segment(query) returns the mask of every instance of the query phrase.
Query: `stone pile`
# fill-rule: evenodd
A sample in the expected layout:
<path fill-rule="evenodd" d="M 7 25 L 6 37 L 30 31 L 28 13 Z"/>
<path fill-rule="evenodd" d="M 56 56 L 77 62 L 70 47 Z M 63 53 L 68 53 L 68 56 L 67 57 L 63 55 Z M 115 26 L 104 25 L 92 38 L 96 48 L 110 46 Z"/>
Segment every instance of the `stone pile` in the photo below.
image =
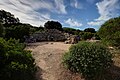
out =
<path fill-rule="evenodd" d="M 79 40 L 80 42 L 80 37 L 76 35 L 71 35 L 70 38 L 69 36 L 65 42 L 65 44 L 74 44 L 78 43 Z"/>
<path fill-rule="evenodd" d="M 26 36 L 25 40 L 26 38 L 25 42 L 30 42 L 28 43 L 39 41 L 65 41 L 65 44 L 73 44 L 77 43 L 80 39 L 77 35 L 73 35 L 68 33 L 65 33 L 56 29 L 46 29 L 46 30 L 39 32 L 37 32 L 33 34 L 28 38 Z"/>
<path fill-rule="evenodd" d="M 54 29 L 50 29 L 48 30 L 47 30 L 40 32 L 35 33 L 32 35 L 35 40 L 36 38 L 36 41 L 64 41 L 66 38 L 64 34 L 64 33 L 61 32 L 61 31 Z"/>

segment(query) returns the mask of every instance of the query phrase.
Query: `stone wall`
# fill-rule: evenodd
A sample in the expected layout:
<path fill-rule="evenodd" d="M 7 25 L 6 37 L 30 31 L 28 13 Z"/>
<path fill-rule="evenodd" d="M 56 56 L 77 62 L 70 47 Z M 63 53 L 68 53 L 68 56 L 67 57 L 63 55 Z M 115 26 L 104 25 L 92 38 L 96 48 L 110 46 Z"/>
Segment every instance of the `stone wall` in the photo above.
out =
<path fill-rule="evenodd" d="M 60 31 L 55 29 L 48 29 L 50 30 L 47 30 L 40 32 L 35 33 L 31 36 L 35 39 L 37 40 L 35 41 L 63 41 L 67 39 L 68 38 L 64 35 L 65 34 Z"/>

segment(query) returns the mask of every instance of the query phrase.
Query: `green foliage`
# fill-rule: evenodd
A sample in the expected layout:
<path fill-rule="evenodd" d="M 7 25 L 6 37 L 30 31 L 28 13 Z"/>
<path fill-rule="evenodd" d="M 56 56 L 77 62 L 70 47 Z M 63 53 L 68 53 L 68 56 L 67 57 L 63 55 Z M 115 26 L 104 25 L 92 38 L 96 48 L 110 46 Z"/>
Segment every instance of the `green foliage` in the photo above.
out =
<path fill-rule="evenodd" d="M 62 31 L 63 29 L 62 30 L 62 26 L 59 22 L 53 21 L 49 21 L 45 23 L 44 26 L 45 29 L 56 29 Z"/>
<path fill-rule="evenodd" d="M 44 29 L 41 25 L 40 27 L 31 27 L 30 30 L 30 34 L 32 34 L 36 32 L 40 32 L 44 31 Z"/>
<path fill-rule="evenodd" d="M 34 58 L 32 56 L 30 51 L 24 50 L 25 47 L 26 46 L 20 43 L 18 42 L 20 41 L 13 39 L 11 39 L 7 41 L 3 40 L 5 39 L 0 38 L 0 80 L 9 80 L 7 79 L 12 80 L 35 80 L 34 73 L 35 75 L 36 69 L 34 61 Z"/>
<path fill-rule="evenodd" d="M 7 39 L 7 40 L 11 38 L 20 39 L 20 42 L 24 42 L 25 38 L 25 37 L 29 37 L 29 35 L 35 33 L 37 31 L 42 31 L 45 29 L 42 27 L 36 27 L 29 25 L 31 24 L 26 24 L 20 23 L 19 19 L 14 17 L 14 15 L 9 12 L 8 12 L 4 10 L 0 10 L 0 38 L 2 36 L 3 37 Z M 4 33 L 3 31 L 4 28 Z"/>
<path fill-rule="evenodd" d="M 11 38 L 20 39 L 20 42 L 24 42 L 24 36 L 29 36 L 30 32 L 30 30 L 31 26 L 27 24 L 11 24 L 13 25 L 9 25 L 9 27 L 6 27 L 5 32 L 5 38 L 10 39 Z"/>
<path fill-rule="evenodd" d="M 92 39 L 90 38 L 94 37 L 94 34 L 96 33 L 86 32 L 83 32 L 79 33 L 79 34 L 83 40 Z"/>
<path fill-rule="evenodd" d="M 1 19 L 2 23 L 7 24 L 19 23 L 19 19 L 14 17 L 14 15 L 9 12 L 8 12 L 4 10 L 0 10 L 0 21 Z"/>
<path fill-rule="evenodd" d="M 3 26 L 1 22 L 0 23 L 0 37 L 4 36 L 3 35 Z"/>
<path fill-rule="evenodd" d="M 120 17 L 116 17 L 118 18 L 114 18 L 107 21 L 102 25 L 98 32 L 98 33 L 100 37 L 103 41 L 104 42 L 109 45 L 114 46 L 120 46 L 119 42 L 120 44 Z"/>
<path fill-rule="evenodd" d="M 81 32 L 83 32 L 81 30 L 77 30 L 73 28 L 64 27 L 63 30 L 65 32 L 70 34 L 77 35 Z"/>
<path fill-rule="evenodd" d="M 101 39 L 98 34 L 99 33 L 94 33 L 94 36 L 96 40 L 100 40 Z"/>
<path fill-rule="evenodd" d="M 77 72 L 81 74 L 87 79 L 90 80 L 101 80 L 101 77 L 100 77 L 103 73 L 105 70 L 109 68 L 112 62 L 112 55 L 108 50 L 106 47 L 101 44 L 97 43 L 83 42 L 81 42 L 75 45 L 72 45 L 69 50 L 69 52 L 65 53 L 65 55 L 63 57 L 63 62 L 66 67 L 70 70 L 74 72 Z"/>
<path fill-rule="evenodd" d="M 96 32 L 94 28 L 87 28 L 83 31 L 86 32 L 96 33 Z"/>

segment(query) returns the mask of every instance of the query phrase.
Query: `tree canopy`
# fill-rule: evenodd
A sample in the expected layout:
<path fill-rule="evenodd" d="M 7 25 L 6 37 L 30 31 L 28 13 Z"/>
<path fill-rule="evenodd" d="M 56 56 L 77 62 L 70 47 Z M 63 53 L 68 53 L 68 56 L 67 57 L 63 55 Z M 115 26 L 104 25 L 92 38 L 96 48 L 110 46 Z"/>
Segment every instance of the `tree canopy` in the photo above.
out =
<path fill-rule="evenodd" d="M 53 21 L 48 21 L 44 24 L 44 28 L 47 29 L 56 29 L 62 31 L 63 29 L 62 30 L 62 26 L 59 22 Z"/>
<path fill-rule="evenodd" d="M 113 18 L 105 22 L 101 27 L 98 32 L 99 35 L 102 40 L 108 44 L 114 46 L 120 46 L 120 17 L 116 17 L 118 18 Z"/>
<path fill-rule="evenodd" d="M 0 37 L 3 36 L 3 26 L 1 22 L 0 25 Z"/>
<path fill-rule="evenodd" d="M 14 17 L 14 15 L 9 12 L 8 12 L 4 10 L 0 10 L 0 19 L 2 22 L 2 23 L 6 24 L 19 23 L 19 19 Z"/>
<path fill-rule="evenodd" d="M 94 28 L 86 28 L 85 30 L 84 28 L 84 32 L 88 32 L 95 33 L 96 32 Z"/>
<path fill-rule="evenodd" d="M 64 27 L 63 26 L 63 31 L 70 34 L 76 34 L 77 35 L 81 32 L 83 32 L 81 30 L 72 28 Z"/>
<path fill-rule="evenodd" d="M 43 31 L 44 29 L 44 28 L 40 26 L 41 27 L 36 27 L 29 24 L 20 23 L 19 19 L 14 17 L 14 15 L 9 12 L 8 12 L 4 10 L 0 10 L 0 37 L 3 37 L 7 39 L 7 40 L 11 38 L 19 39 L 21 41 L 19 42 L 24 42 L 24 36 L 28 36 L 29 38 L 29 35 L 35 33 L 37 31 Z"/>

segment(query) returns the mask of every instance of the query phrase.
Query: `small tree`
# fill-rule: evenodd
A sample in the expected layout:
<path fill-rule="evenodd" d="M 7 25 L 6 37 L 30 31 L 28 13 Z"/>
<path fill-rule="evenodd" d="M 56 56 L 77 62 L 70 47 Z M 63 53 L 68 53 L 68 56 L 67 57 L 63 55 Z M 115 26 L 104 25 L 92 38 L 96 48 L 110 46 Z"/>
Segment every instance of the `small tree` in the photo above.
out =
<path fill-rule="evenodd" d="M 81 42 L 77 44 L 70 47 L 69 52 L 65 53 L 64 57 L 63 58 L 63 62 L 66 67 L 70 70 L 74 72 L 82 73 L 80 74 L 82 75 L 88 80 L 105 80 L 100 78 L 102 78 L 101 76 L 106 70 L 107 69 L 109 68 L 112 62 L 112 55 L 108 50 L 106 47 L 101 44 L 97 43 L 83 42 Z"/>
<path fill-rule="evenodd" d="M 94 28 L 87 28 L 83 31 L 86 32 L 96 33 L 96 32 Z"/>
<path fill-rule="evenodd" d="M 53 21 L 49 21 L 45 23 L 44 28 L 47 29 L 57 29 L 61 31 L 63 30 L 62 27 L 62 26 L 59 22 Z"/>

